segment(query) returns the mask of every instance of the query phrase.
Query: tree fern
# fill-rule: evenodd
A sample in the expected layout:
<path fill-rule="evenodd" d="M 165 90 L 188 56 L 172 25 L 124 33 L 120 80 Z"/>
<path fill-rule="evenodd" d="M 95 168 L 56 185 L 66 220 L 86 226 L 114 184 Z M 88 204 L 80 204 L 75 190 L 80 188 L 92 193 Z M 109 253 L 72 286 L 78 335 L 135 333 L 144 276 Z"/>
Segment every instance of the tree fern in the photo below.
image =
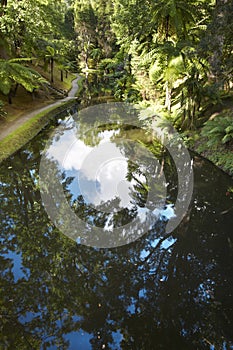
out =
<path fill-rule="evenodd" d="M 228 115 L 224 116 L 220 115 L 211 120 L 207 121 L 204 126 L 202 130 L 202 136 L 206 137 L 207 139 L 207 145 L 210 147 L 216 147 L 221 144 L 226 144 L 230 143 L 233 139 L 233 119 L 232 115 Z"/>
<path fill-rule="evenodd" d="M 24 62 L 30 59 L 18 59 L 6 60 L 0 59 L 0 90 L 4 95 L 9 95 L 14 84 L 19 84 L 23 86 L 27 91 L 32 92 L 42 84 L 46 82 L 46 81 L 39 73 L 32 69 L 28 67 L 23 66 L 20 62 Z"/>

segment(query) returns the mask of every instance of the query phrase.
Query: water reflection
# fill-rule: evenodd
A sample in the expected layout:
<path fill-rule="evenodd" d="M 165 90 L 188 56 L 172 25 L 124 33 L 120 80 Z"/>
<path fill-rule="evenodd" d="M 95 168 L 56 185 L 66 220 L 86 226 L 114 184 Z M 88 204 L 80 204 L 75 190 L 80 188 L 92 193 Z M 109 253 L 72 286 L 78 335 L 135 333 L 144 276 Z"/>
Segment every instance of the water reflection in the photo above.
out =
<path fill-rule="evenodd" d="M 120 196 L 120 207 L 130 206 L 130 189 L 132 189 L 132 183 L 126 180 L 128 169 L 128 164 L 127 160 L 116 145 L 109 142 L 112 136 L 117 134 L 120 130 L 116 130 L 100 132 L 98 135 L 99 145 L 104 144 L 104 148 L 98 147 L 98 152 L 96 146 L 87 146 L 84 141 L 76 139 L 76 129 L 71 132 L 65 132 L 58 141 L 53 144 L 49 149 L 47 153 L 48 157 L 58 162 L 60 168 L 65 171 L 66 177 L 73 177 L 73 182 L 69 186 L 69 190 L 71 191 L 74 198 L 82 193 L 85 201 L 97 205 Z M 94 151 L 96 156 L 93 158 L 91 165 L 88 162 L 88 155 Z M 106 149 L 106 144 L 111 158 L 108 160 L 108 154 L 105 153 Z M 102 166 L 99 168 L 98 161 Z M 69 145 L 67 150 L 66 143 Z M 83 191 L 80 191 L 80 186 Z M 96 174 L 96 168 L 98 171 Z"/>
<path fill-rule="evenodd" d="M 41 202 L 38 181 L 40 151 L 44 149 L 50 130 L 49 127 L 24 149 L 16 154 L 1 165 L 0 179 L 1 183 L 0 209 L 1 225 L 1 298 L 0 349 L 120 349 L 129 350 L 178 349 L 233 349 L 233 336 L 232 332 L 233 316 L 232 294 L 233 276 L 232 195 L 227 194 L 228 188 L 233 186 L 233 180 L 201 158 L 194 156 L 195 179 L 195 188 L 192 206 L 183 223 L 171 234 L 165 234 L 164 228 L 167 221 L 161 218 L 152 230 L 132 244 L 114 249 L 96 249 L 78 245 L 60 233 L 50 222 Z M 71 188 L 67 177 L 66 189 L 71 201 L 77 194 Z M 165 218 L 172 213 L 172 200 L 163 212 Z M 87 203 L 83 202 L 82 215 L 88 217 Z M 170 180 L 170 200 L 172 199 L 174 183 Z M 170 168 L 169 159 L 165 167 Z M 137 202 L 143 202 L 143 195 Z M 98 221 L 104 220 L 100 215 Z"/>
<path fill-rule="evenodd" d="M 152 228 L 158 220 L 166 221 L 176 215 L 171 204 L 165 211 L 165 205 L 167 185 L 163 170 L 155 156 L 143 143 L 148 142 L 146 131 L 127 124 L 121 120 L 122 117 L 115 112 L 114 115 L 115 123 L 102 124 L 98 125 L 96 120 L 87 121 L 85 109 L 76 119 L 69 118 L 63 121 L 61 126 L 55 133 L 44 156 L 40 173 L 43 180 L 41 184 L 45 187 L 43 198 L 47 210 L 57 227 L 70 238 L 87 245 L 101 247 L 114 247 L 128 243 L 138 238 Z M 67 203 L 67 198 L 74 211 L 71 210 Z M 160 159 L 164 153 L 159 153 Z M 94 122 L 95 128 L 90 127 Z M 130 112 L 126 107 L 126 113 Z M 76 125 L 70 129 L 70 125 Z M 66 198 L 62 195 L 66 192 Z"/>

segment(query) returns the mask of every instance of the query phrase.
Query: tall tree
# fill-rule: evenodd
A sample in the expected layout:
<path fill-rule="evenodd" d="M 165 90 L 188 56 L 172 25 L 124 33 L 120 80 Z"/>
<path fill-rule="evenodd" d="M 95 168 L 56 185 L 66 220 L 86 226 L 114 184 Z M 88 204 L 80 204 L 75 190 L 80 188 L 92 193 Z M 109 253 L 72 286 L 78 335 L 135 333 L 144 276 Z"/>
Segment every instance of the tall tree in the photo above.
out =
<path fill-rule="evenodd" d="M 96 36 L 97 18 L 94 10 L 90 1 L 88 0 L 79 0 L 75 2 L 75 27 L 78 34 L 80 49 L 85 68 L 88 69 L 90 54 L 93 47 L 96 47 L 97 41 Z"/>
<path fill-rule="evenodd" d="M 205 57 L 209 56 L 210 66 L 211 64 L 211 70 L 214 80 L 222 85 L 227 84 L 233 80 L 232 64 L 233 57 L 232 42 L 233 33 L 232 24 L 232 18 L 233 4 L 231 0 L 216 0 L 215 7 L 213 13 L 212 20 L 207 29 L 206 34 L 202 42 L 202 53 Z"/>

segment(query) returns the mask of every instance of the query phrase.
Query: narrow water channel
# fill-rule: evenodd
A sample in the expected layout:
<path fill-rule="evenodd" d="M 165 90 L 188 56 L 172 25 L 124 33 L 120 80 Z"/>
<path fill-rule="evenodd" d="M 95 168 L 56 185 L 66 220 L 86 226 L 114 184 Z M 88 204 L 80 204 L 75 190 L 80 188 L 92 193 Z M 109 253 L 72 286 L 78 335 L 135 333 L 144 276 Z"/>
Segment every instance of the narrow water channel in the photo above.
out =
<path fill-rule="evenodd" d="M 194 173 L 194 189 L 190 208 L 182 223 L 170 235 L 164 230 L 171 214 L 177 191 L 177 179 L 172 160 L 136 128 L 129 129 L 117 123 L 89 131 L 88 121 L 80 118 L 78 126 L 79 138 L 74 150 L 76 156 L 60 163 L 61 152 L 59 142 L 77 134 L 77 124 L 73 124 L 75 112 L 70 111 L 45 128 L 40 134 L 17 153 L 2 163 L 0 168 L 1 204 L 0 208 L 1 224 L 1 249 L 0 253 L 1 273 L 0 349 L 63 349 L 86 350 L 91 349 L 134 350 L 233 349 L 233 204 L 233 180 L 212 164 L 199 156 L 192 154 Z M 148 187 L 145 172 L 151 172 L 150 163 L 138 164 L 127 155 L 132 145 L 130 140 L 139 140 L 156 154 L 165 171 L 168 190 L 165 201 L 152 228 L 127 245 L 104 249 L 85 246 L 77 238 L 71 239 L 62 233 L 49 218 L 42 202 L 39 184 L 39 170 L 42 153 L 51 134 L 58 125 L 62 127 L 60 135 L 56 134 L 47 154 L 49 161 L 56 165 L 60 173 L 66 197 L 74 211 L 87 223 L 101 227 L 128 223 L 138 212 L 142 213 L 147 195 Z M 98 184 L 94 181 L 90 168 L 80 169 L 83 157 L 100 143 L 107 140 L 118 156 L 120 161 L 106 166 L 98 175 Z M 110 201 L 119 209 L 113 218 L 111 210 L 102 215 L 100 208 L 110 207 Z M 118 143 L 119 135 L 127 135 L 125 143 Z M 122 187 L 116 192 L 116 183 L 121 183 Z M 81 174 L 82 183 L 77 183 L 77 176 Z M 119 158 L 124 153 L 124 159 Z"/>

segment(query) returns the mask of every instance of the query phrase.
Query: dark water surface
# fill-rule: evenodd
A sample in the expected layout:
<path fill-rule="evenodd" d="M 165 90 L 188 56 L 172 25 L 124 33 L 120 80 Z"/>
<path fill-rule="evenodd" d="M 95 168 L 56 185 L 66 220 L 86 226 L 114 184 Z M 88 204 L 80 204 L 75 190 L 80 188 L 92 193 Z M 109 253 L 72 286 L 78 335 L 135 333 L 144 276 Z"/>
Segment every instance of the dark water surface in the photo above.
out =
<path fill-rule="evenodd" d="M 1 164 L 0 175 L 1 197 L 1 250 L 0 349 L 105 349 L 144 350 L 163 349 L 170 350 L 195 349 L 224 350 L 233 349 L 233 192 L 233 180 L 209 162 L 193 154 L 195 183 L 191 207 L 182 223 L 170 234 L 165 234 L 165 226 L 172 209 L 176 194 L 176 177 L 172 162 L 168 157 L 161 153 L 158 157 L 165 170 L 169 188 L 165 207 L 160 208 L 160 215 L 152 230 L 132 243 L 124 246 L 110 249 L 97 249 L 79 244 L 62 234 L 49 219 L 41 201 L 39 185 L 39 166 L 42 152 L 54 126 L 51 124 L 23 149 Z M 126 184 L 119 199 L 113 189 L 109 190 L 109 184 L 105 173 L 99 175 L 98 192 L 102 201 L 115 201 L 121 213 L 110 221 L 108 216 L 102 215 L 91 207 L 91 202 L 97 206 L 104 204 L 96 197 L 92 197 L 92 189 L 82 197 L 75 177 L 80 170 L 79 156 L 75 166 L 71 166 L 68 159 L 62 170 L 62 181 L 68 199 L 82 219 L 100 226 L 114 224 L 118 226 L 133 217 L 143 204 L 147 195 L 147 182 L 139 165 L 128 158 L 118 164 L 121 170 L 113 169 L 117 181 Z M 119 133 L 127 133 L 129 139 L 139 139 L 138 130 L 128 130 L 112 125 L 80 138 L 76 152 L 82 158 L 86 151 L 106 138 L 116 144 Z M 66 138 L 72 130 L 72 115 L 62 117 L 58 123 L 65 125 L 64 130 L 60 137 Z M 90 174 L 84 173 L 85 189 L 94 185 Z M 53 156 L 60 154 L 54 143 Z M 129 144 L 119 146 L 125 153 Z M 85 124 L 80 122 L 80 128 L 85 130 Z"/>

